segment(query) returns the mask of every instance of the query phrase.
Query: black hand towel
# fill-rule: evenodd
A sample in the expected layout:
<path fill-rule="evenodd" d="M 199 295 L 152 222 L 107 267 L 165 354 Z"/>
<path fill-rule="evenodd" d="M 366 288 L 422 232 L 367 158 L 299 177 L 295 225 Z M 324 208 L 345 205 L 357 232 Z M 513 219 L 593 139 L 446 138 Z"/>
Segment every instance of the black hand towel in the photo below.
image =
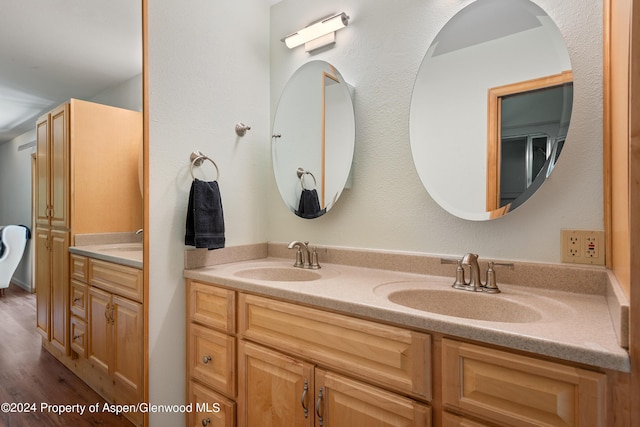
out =
<path fill-rule="evenodd" d="M 217 181 L 208 182 L 194 179 L 190 190 L 186 222 L 185 245 L 195 246 L 197 248 L 203 248 L 214 249 L 223 248 L 225 244 L 225 230 L 222 203 L 218 183 Z"/>
<path fill-rule="evenodd" d="M 320 205 L 318 195 L 315 189 L 311 190 L 303 189 L 301 195 L 299 203 L 298 209 L 295 214 L 303 218 L 309 219 L 318 217 L 325 213 L 325 209 L 320 210 Z"/>

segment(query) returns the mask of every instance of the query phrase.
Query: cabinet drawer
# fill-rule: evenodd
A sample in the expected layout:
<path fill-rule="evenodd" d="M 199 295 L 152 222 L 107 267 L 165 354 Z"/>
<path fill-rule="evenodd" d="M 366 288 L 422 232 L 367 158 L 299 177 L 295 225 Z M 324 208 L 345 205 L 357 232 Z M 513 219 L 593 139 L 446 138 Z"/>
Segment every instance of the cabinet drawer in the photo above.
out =
<path fill-rule="evenodd" d="M 236 396 L 236 345 L 235 338 L 195 324 L 191 324 L 189 336 L 189 358 L 188 363 L 191 376 L 208 386 L 232 398 Z"/>
<path fill-rule="evenodd" d="M 89 282 L 92 285 L 102 289 L 140 302 L 143 300 L 142 271 L 134 268 L 94 259 L 90 259 L 88 272 Z"/>
<path fill-rule="evenodd" d="M 429 335 L 373 322 L 251 295 L 239 294 L 239 333 L 246 338 L 276 348 L 286 348 L 288 352 L 378 385 L 431 400 L 431 343 Z"/>
<path fill-rule="evenodd" d="M 70 346 L 72 350 L 76 352 L 80 357 L 86 357 L 87 337 L 87 325 L 86 321 L 75 316 L 71 316 L 70 325 L 70 330 L 71 342 Z"/>
<path fill-rule="evenodd" d="M 235 333 L 235 291 L 224 289 L 194 281 L 188 280 L 188 286 L 187 307 L 190 320 L 229 333 Z"/>
<path fill-rule="evenodd" d="M 444 339 L 442 347 L 443 379 L 443 404 L 502 424 L 524 426 L 583 426 L 588 425 L 605 426 L 605 375 L 594 372 L 475 345 Z"/>
<path fill-rule="evenodd" d="M 87 302 L 87 291 L 88 287 L 87 285 L 76 280 L 71 280 L 70 287 L 70 310 L 72 314 L 86 321 L 87 310 L 86 312 Z"/>
<path fill-rule="evenodd" d="M 75 279 L 84 283 L 87 283 L 88 279 L 88 258 L 86 257 L 74 254 L 71 254 L 70 258 L 71 278 Z"/>
<path fill-rule="evenodd" d="M 192 405 L 192 412 L 188 413 L 187 427 L 198 427 L 202 426 L 213 427 L 235 427 L 236 423 L 236 406 L 234 402 L 228 399 L 204 386 L 193 381 L 189 381 L 189 401 Z"/>

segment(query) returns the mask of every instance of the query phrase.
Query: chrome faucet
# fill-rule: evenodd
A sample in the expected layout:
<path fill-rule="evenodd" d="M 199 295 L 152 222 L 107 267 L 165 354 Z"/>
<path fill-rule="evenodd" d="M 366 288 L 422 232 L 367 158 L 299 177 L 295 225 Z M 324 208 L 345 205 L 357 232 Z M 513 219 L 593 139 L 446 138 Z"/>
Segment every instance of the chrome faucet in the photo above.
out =
<path fill-rule="evenodd" d="M 321 268 L 318 262 L 317 249 L 315 246 L 311 251 L 309 248 L 309 242 L 293 241 L 288 244 L 288 249 L 293 249 L 297 247 L 296 258 L 294 265 L 294 267 L 301 268 L 319 269 Z"/>
<path fill-rule="evenodd" d="M 456 275 L 456 279 L 452 287 L 458 289 L 476 292 L 497 293 L 501 292 L 497 285 L 494 266 L 502 266 L 513 269 L 515 264 L 509 263 L 502 263 L 489 261 L 486 273 L 486 282 L 483 284 L 480 277 L 480 269 L 478 261 L 478 254 L 467 253 L 460 259 L 455 260 L 447 259 L 441 259 L 441 264 L 457 264 Z M 464 266 L 469 267 L 469 282 L 465 281 Z"/>

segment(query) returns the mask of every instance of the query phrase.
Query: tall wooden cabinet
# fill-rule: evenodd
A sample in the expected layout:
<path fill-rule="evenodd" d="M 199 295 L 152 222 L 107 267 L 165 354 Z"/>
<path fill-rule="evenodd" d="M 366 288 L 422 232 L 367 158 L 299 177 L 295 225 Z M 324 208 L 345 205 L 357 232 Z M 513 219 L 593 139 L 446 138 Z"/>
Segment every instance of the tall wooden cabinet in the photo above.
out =
<path fill-rule="evenodd" d="M 34 185 L 35 245 L 35 283 L 37 298 L 37 330 L 43 335 L 43 347 L 108 400 L 118 403 L 140 403 L 144 397 L 144 309 L 142 271 L 117 265 L 109 266 L 99 260 L 93 263 L 82 257 L 70 257 L 69 247 L 75 244 L 75 236 L 79 234 L 133 232 L 143 226 L 143 203 L 138 180 L 138 159 L 142 137 L 142 113 L 73 99 L 39 118 L 36 124 L 37 142 Z M 132 419 L 136 425 L 142 425 L 142 414 L 134 414 Z"/>
<path fill-rule="evenodd" d="M 65 355 L 70 355 L 69 272 L 68 247 L 74 244 L 74 236 L 78 234 L 134 231 L 143 225 L 142 202 L 137 180 L 137 160 L 142 137 L 142 124 L 141 113 L 84 101 L 72 99 L 39 118 L 36 124 L 36 179 L 34 184 L 36 228 L 35 270 L 37 301 L 37 328 L 47 342 Z"/>

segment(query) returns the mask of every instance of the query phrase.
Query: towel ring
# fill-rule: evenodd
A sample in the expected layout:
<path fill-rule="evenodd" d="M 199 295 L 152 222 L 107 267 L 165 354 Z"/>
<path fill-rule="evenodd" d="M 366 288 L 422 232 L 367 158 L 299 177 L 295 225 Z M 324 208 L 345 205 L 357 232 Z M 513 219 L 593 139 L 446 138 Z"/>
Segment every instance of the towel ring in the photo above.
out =
<path fill-rule="evenodd" d="M 297 171 L 297 175 L 300 181 L 301 188 L 304 190 L 312 190 L 316 188 L 317 186 L 317 182 L 315 177 L 311 172 L 307 171 L 302 168 L 298 168 Z M 304 179 L 306 175 L 310 175 L 312 177 L 314 184 L 313 188 L 305 188 L 304 181 Z"/>
<path fill-rule="evenodd" d="M 198 151 L 194 151 L 190 157 L 191 161 L 190 170 L 191 175 L 194 180 L 196 179 L 193 173 L 193 166 L 199 166 L 206 160 L 210 161 L 216 169 L 216 181 L 218 181 L 220 174 L 219 169 L 216 163 L 212 159 Z"/>

